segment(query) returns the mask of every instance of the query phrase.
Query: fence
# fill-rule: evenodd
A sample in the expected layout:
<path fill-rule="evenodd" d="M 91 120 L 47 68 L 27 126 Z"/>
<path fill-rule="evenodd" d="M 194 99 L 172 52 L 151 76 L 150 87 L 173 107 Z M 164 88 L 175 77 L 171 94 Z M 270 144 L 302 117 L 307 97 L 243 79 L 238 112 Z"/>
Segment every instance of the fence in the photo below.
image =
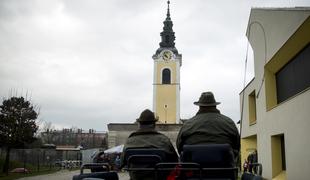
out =
<path fill-rule="evenodd" d="M 10 161 L 12 162 L 13 161 L 18 162 L 18 166 L 20 166 L 26 168 L 30 168 L 31 170 L 40 171 L 55 168 L 59 169 L 60 168 L 72 168 L 79 167 L 81 163 L 80 158 L 81 160 L 81 156 L 79 151 L 72 152 L 70 151 L 57 151 L 54 149 L 46 149 L 39 148 L 35 149 L 11 149 L 10 154 Z M 4 159 L 6 154 L 6 153 L 5 149 L 0 149 L 0 158 Z M 11 163 L 10 165 L 10 169 L 12 169 L 13 164 Z"/>

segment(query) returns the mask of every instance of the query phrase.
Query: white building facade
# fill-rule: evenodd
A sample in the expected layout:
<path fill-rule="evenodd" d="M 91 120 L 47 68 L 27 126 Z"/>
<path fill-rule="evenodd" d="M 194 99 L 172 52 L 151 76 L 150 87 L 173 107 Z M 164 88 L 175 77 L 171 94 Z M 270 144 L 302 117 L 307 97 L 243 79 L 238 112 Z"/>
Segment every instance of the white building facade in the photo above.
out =
<path fill-rule="evenodd" d="M 241 116 L 241 162 L 243 162 L 252 151 L 257 150 L 258 154 L 258 162 L 262 164 L 263 168 L 263 177 L 267 179 L 309 179 L 310 155 L 310 44 L 310 8 L 306 7 L 300 7 L 296 8 L 252 8 L 250 16 L 247 31 L 247 37 L 254 53 L 254 65 L 255 77 L 243 90 L 240 94 Z"/>

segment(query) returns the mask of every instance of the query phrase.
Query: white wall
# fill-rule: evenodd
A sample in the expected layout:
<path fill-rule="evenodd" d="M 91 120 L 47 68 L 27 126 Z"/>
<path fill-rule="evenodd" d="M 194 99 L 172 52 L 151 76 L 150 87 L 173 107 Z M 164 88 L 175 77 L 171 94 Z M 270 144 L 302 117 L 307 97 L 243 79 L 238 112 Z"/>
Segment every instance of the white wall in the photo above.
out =
<path fill-rule="evenodd" d="M 242 127 L 242 138 L 257 134 L 258 161 L 263 164 L 263 176 L 268 179 L 272 179 L 271 144 L 271 135 L 284 134 L 285 138 L 286 162 L 286 169 L 287 179 L 309 179 L 310 155 L 310 130 L 310 91 L 309 89 L 282 103 L 268 112 L 266 110 L 266 101 L 265 84 L 260 88 L 264 75 L 264 66 L 274 55 L 305 20 L 310 14 L 310 9 L 300 9 L 294 9 L 252 9 L 247 34 L 249 40 L 253 48 L 254 54 L 255 78 L 244 90 L 245 94 Z M 256 125 L 249 126 L 248 115 L 248 96 L 254 89 L 256 93 L 260 90 L 259 96 L 256 100 L 257 121 Z M 242 103 L 242 92 L 239 99 Z"/>

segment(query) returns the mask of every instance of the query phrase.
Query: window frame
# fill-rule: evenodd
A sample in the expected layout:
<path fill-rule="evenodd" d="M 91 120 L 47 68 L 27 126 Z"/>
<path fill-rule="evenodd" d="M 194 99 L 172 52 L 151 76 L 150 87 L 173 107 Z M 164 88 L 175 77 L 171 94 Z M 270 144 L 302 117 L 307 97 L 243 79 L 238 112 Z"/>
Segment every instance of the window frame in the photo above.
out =
<path fill-rule="evenodd" d="M 164 68 L 163 68 L 161 73 L 162 77 L 161 80 L 162 84 L 171 84 L 171 69 L 166 67 Z"/>

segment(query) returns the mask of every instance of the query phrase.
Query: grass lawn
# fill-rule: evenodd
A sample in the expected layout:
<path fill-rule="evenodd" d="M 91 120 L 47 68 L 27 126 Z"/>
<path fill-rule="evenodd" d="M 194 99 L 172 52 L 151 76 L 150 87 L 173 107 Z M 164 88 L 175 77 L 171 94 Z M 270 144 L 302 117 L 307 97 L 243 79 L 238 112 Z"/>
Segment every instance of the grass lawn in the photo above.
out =
<path fill-rule="evenodd" d="M 59 168 L 51 167 L 51 168 L 48 166 L 40 166 L 40 171 L 37 171 L 37 166 L 32 165 L 30 164 L 26 164 L 26 169 L 30 172 L 28 173 L 9 173 L 9 175 L 8 176 L 2 172 L 4 162 L 4 158 L 0 158 L 0 180 L 8 180 L 15 179 L 23 177 L 33 176 L 52 173 L 57 172 Z M 10 161 L 9 167 L 9 171 L 16 168 L 23 168 L 24 166 L 25 165 L 21 162 L 14 161 Z"/>

